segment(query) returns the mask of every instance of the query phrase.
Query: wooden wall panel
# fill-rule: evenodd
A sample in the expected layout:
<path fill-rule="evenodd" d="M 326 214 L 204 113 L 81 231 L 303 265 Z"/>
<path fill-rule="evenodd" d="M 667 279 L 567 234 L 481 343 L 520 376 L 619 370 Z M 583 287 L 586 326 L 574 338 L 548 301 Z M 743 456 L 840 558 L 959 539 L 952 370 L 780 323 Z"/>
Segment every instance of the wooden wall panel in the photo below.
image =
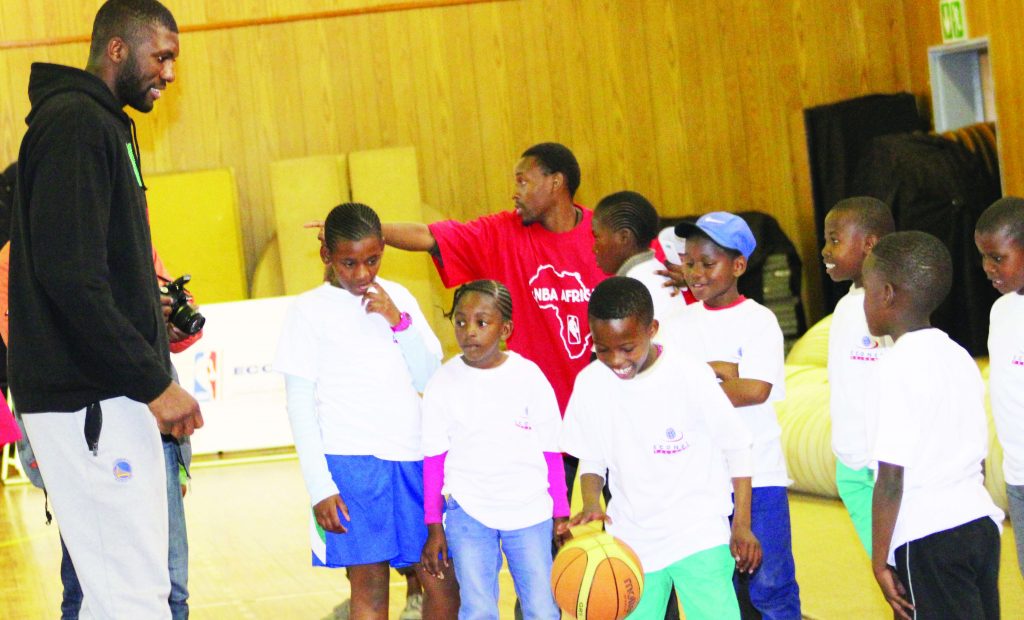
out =
<path fill-rule="evenodd" d="M 1024 197 L 1024 82 L 1021 78 L 1024 74 L 1024 50 L 1020 45 L 1020 27 L 1024 22 L 1024 4 L 1007 0 L 997 2 L 992 0 L 988 3 L 991 13 L 990 48 L 998 121 L 1000 154 L 1004 193 Z"/>
<path fill-rule="evenodd" d="M 136 114 L 145 169 L 154 173 L 232 166 L 238 178 L 246 254 L 250 271 L 273 232 L 268 163 L 280 159 L 407 145 L 416 147 L 424 201 L 447 216 L 464 219 L 510 207 L 511 173 L 519 152 L 536 142 L 554 140 L 571 146 L 580 160 L 584 178 L 577 199 L 590 206 L 607 193 L 628 187 L 648 195 L 665 216 L 720 210 L 762 209 L 774 215 L 801 249 L 812 288 L 819 268 L 811 208 L 801 110 L 809 106 L 870 93 L 910 89 L 912 75 L 907 49 L 916 40 L 905 31 L 908 6 L 883 0 L 765 0 L 721 2 L 717 0 L 515 0 L 187 32 L 187 26 L 385 4 L 368 0 L 260 0 L 242 4 L 225 0 L 170 0 L 184 31 L 177 79 L 151 115 Z M 47 60 L 82 66 L 86 43 L 0 51 L 0 162 L 15 158 L 28 107 L 25 89 L 31 60 Z M 87 33 L 95 3 L 61 0 L 45 3 L 60 19 L 44 20 L 32 0 L 4 0 L 0 5 L 0 42 Z M 808 290 L 813 315 L 818 293 Z"/>
<path fill-rule="evenodd" d="M 967 0 L 968 31 L 971 37 L 988 37 L 995 92 L 1000 159 L 1003 176 L 1003 189 L 1005 194 L 1024 195 L 1024 82 L 1020 79 L 1024 72 L 1024 52 L 1019 43 L 1019 29 L 1024 20 L 1024 4 L 1017 0 Z M 905 13 L 908 21 L 906 34 L 910 51 L 913 92 L 930 108 L 930 86 L 927 58 L 927 47 L 942 44 L 938 9 L 934 3 L 917 0 L 904 0 Z"/>

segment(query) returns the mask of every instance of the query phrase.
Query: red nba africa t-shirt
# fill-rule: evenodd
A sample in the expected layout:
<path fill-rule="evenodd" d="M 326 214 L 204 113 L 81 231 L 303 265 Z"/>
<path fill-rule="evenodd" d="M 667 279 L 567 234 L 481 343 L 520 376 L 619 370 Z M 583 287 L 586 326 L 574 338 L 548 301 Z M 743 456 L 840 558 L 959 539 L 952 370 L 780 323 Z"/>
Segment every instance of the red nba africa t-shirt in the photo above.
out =
<path fill-rule="evenodd" d="M 537 364 L 553 387 L 563 416 L 577 373 L 590 362 L 592 344 L 587 317 L 587 307 L 592 289 L 607 276 L 597 267 L 593 251 L 592 212 L 578 205 L 584 217 L 570 232 L 552 233 L 538 224 L 524 225 L 520 216 L 511 211 L 485 216 L 467 223 L 445 221 L 429 225 L 440 251 L 441 263 L 435 257 L 435 264 L 445 286 L 452 287 L 477 279 L 495 279 L 505 284 L 512 294 L 514 330 L 507 347 Z"/>

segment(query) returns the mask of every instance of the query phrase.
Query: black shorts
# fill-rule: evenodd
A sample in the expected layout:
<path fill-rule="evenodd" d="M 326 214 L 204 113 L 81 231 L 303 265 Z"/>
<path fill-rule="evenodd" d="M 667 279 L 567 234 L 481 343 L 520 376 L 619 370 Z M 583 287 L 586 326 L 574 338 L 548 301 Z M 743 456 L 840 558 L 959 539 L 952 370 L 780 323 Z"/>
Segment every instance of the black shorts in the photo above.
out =
<path fill-rule="evenodd" d="M 959 526 L 908 542 L 895 550 L 896 571 L 907 592 L 906 598 L 915 606 L 916 618 L 922 620 L 930 619 L 997 620 L 1000 616 L 998 581 L 1001 548 L 999 530 L 991 518 L 983 517 Z"/>

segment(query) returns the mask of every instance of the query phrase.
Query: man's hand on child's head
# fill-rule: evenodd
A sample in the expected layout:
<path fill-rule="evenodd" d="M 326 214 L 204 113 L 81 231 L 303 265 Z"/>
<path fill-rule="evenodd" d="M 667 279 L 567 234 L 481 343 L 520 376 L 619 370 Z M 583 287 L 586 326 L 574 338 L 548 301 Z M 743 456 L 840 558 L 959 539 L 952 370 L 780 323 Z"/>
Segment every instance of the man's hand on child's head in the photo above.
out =
<path fill-rule="evenodd" d="M 346 521 L 351 521 L 346 503 L 341 498 L 339 494 L 335 494 L 324 499 L 317 503 L 313 509 L 316 520 L 319 526 L 326 531 L 338 534 L 343 534 L 348 532 L 347 528 L 342 524 L 341 517 L 343 516 Z"/>
<path fill-rule="evenodd" d="M 730 540 L 730 550 L 736 563 L 736 569 L 741 573 L 753 574 L 760 565 L 762 558 L 762 549 L 760 543 L 749 528 L 734 527 Z"/>
<path fill-rule="evenodd" d="M 324 222 L 319 220 L 312 220 L 303 224 L 303 228 L 314 228 L 318 229 L 318 240 L 323 244 L 325 243 Z"/>
<path fill-rule="evenodd" d="M 666 263 L 664 269 L 658 270 L 654 273 L 665 277 L 666 279 L 662 286 L 672 288 L 671 296 L 676 296 L 680 294 L 682 288 L 686 288 L 687 285 L 685 279 L 683 266 L 670 263 Z"/>
<path fill-rule="evenodd" d="M 376 281 L 367 291 L 363 296 L 363 303 L 367 313 L 376 313 L 380 314 L 388 321 L 389 325 L 393 327 L 401 321 L 401 313 L 385 290 Z"/>

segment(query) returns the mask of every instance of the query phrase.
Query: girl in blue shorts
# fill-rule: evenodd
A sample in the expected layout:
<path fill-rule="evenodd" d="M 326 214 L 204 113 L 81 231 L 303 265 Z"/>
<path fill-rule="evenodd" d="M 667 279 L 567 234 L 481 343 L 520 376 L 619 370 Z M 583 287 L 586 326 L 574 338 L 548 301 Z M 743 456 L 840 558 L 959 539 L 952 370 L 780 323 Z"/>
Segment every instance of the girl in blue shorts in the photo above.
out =
<path fill-rule="evenodd" d="M 287 315 L 273 368 L 285 376 L 288 413 L 303 476 L 312 504 L 311 534 L 313 566 L 348 567 L 351 584 L 351 616 L 386 620 L 388 613 L 389 568 L 419 567 L 419 556 L 427 535 L 424 519 L 419 392 L 440 362 L 441 348 L 412 294 L 400 285 L 377 276 L 385 250 L 379 217 L 369 206 L 348 202 L 334 208 L 326 218 L 320 255 L 328 270 L 328 281 L 296 298 Z M 417 570 L 424 587 L 423 618 L 453 618 L 459 602 L 454 574 L 443 580 Z"/>

